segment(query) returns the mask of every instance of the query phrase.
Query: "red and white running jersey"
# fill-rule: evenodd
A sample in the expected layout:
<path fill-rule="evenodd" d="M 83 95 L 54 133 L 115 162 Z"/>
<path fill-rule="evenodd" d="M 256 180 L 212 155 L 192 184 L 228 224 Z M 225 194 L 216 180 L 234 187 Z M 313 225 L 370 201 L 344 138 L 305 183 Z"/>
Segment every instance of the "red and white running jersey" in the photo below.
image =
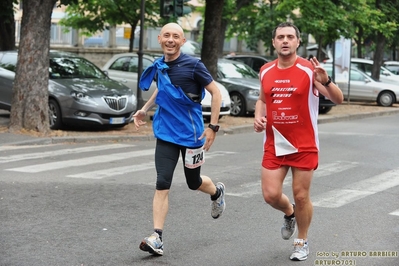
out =
<path fill-rule="evenodd" d="M 318 91 L 314 86 L 314 77 L 312 64 L 304 58 L 298 57 L 295 63 L 292 67 L 285 69 L 279 69 L 277 66 L 277 60 L 267 63 L 260 69 L 260 79 L 265 97 L 267 117 L 267 122 L 265 136 L 264 150 L 280 156 L 300 152 L 319 152 L 319 145 L 317 123 L 319 103 Z"/>

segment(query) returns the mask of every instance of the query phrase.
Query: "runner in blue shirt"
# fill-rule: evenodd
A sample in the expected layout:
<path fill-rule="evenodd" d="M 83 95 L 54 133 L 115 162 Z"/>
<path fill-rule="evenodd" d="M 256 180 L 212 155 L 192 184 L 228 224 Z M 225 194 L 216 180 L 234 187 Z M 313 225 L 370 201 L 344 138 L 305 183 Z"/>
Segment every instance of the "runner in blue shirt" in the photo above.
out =
<path fill-rule="evenodd" d="M 211 195 L 211 216 L 216 219 L 221 216 L 225 208 L 225 185 L 219 181 L 216 186 L 208 176 L 200 175 L 201 166 L 204 162 L 204 152 L 209 150 L 214 141 L 219 128 L 218 121 L 221 103 L 221 94 L 215 82 L 203 63 L 198 59 L 180 52 L 180 48 L 186 41 L 183 30 L 177 23 L 169 23 L 164 26 L 158 36 L 158 40 L 162 48 L 164 56 L 156 61 L 144 71 L 140 80 L 140 88 L 147 91 L 154 77 L 157 82 L 157 88 L 147 102 L 134 116 L 134 122 L 137 130 L 143 123 L 148 111 L 157 103 L 158 106 L 153 118 L 153 130 L 156 138 L 155 163 L 157 175 L 156 188 L 153 203 L 153 221 L 154 231 L 149 237 L 145 237 L 140 244 L 140 249 L 155 255 L 163 255 L 163 242 L 162 235 L 169 204 L 168 198 L 174 171 L 181 153 L 187 185 L 192 190 L 198 190 Z M 204 130 L 201 102 L 205 94 L 204 88 L 212 95 L 210 124 Z"/>

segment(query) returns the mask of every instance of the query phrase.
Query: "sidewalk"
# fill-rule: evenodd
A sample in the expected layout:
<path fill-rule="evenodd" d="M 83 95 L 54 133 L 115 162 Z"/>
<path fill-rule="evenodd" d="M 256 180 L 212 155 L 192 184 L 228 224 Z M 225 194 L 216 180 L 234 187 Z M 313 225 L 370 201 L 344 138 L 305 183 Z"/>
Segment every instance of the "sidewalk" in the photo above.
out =
<path fill-rule="evenodd" d="M 31 134 L 23 134 L 21 133 L 15 134 L 7 132 L 7 128 L 9 121 L 9 111 L 0 110 L 0 146 L 39 145 L 66 143 L 108 142 L 124 142 L 131 141 L 150 140 L 154 139 L 151 127 L 151 122 L 149 121 L 146 127 L 137 132 L 132 124 L 127 126 L 123 129 L 115 130 L 91 131 L 58 131 L 52 132 L 52 136 L 46 137 L 38 137 Z M 388 115 L 399 113 L 399 104 L 396 104 L 392 107 L 381 107 L 374 104 L 367 103 L 352 103 L 350 104 L 345 103 L 335 106 L 328 114 L 319 115 L 318 124 L 343 121 L 347 121 L 369 117 Z M 220 121 L 221 129 L 217 135 L 245 133 L 253 131 L 253 117 L 223 117 Z"/>

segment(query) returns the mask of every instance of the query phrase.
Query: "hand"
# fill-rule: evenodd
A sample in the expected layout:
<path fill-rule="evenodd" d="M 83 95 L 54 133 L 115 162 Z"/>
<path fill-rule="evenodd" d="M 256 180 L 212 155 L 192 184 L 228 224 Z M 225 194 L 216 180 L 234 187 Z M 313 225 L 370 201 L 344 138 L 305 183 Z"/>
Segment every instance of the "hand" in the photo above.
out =
<path fill-rule="evenodd" d="M 206 138 L 205 143 L 203 147 L 204 150 L 207 151 L 208 151 L 213 143 L 216 136 L 216 132 L 215 132 L 211 129 L 210 128 L 206 128 L 203 133 L 198 139 L 200 140 L 204 138 L 204 137 Z"/>
<path fill-rule="evenodd" d="M 267 118 L 263 116 L 261 117 L 255 117 L 254 122 L 254 128 L 255 132 L 261 132 L 266 129 L 266 126 Z"/>
<path fill-rule="evenodd" d="M 326 71 L 320 64 L 316 57 L 314 57 L 310 59 L 310 61 L 312 64 L 314 68 L 314 76 L 316 81 L 322 84 L 324 84 L 328 82 L 328 74 Z"/>
<path fill-rule="evenodd" d="M 133 115 L 135 127 L 136 130 L 139 130 L 139 127 L 145 124 L 146 124 L 146 122 L 142 120 L 145 118 L 146 114 L 146 112 L 142 110 L 139 110 Z"/>

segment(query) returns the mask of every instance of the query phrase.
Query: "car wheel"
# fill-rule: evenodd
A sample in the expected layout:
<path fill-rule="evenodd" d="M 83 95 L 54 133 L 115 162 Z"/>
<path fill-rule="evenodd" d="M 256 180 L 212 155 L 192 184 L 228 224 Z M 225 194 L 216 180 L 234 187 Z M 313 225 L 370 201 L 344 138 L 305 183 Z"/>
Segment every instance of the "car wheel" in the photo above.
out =
<path fill-rule="evenodd" d="M 230 94 L 231 102 L 231 109 L 230 114 L 233 116 L 244 116 L 246 113 L 245 99 L 244 98 L 241 94 L 234 92 Z"/>
<path fill-rule="evenodd" d="M 55 100 L 51 99 L 49 101 L 49 119 L 50 129 L 54 130 L 57 129 L 61 129 L 62 127 L 62 117 L 60 108 L 58 104 Z"/>
<path fill-rule="evenodd" d="M 325 114 L 329 112 L 332 108 L 332 106 L 320 106 L 319 109 L 319 114 Z"/>
<path fill-rule="evenodd" d="M 392 92 L 387 91 L 383 91 L 378 95 L 377 102 L 378 105 L 388 107 L 393 105 L 394 101 L 394 96 Z"/>

